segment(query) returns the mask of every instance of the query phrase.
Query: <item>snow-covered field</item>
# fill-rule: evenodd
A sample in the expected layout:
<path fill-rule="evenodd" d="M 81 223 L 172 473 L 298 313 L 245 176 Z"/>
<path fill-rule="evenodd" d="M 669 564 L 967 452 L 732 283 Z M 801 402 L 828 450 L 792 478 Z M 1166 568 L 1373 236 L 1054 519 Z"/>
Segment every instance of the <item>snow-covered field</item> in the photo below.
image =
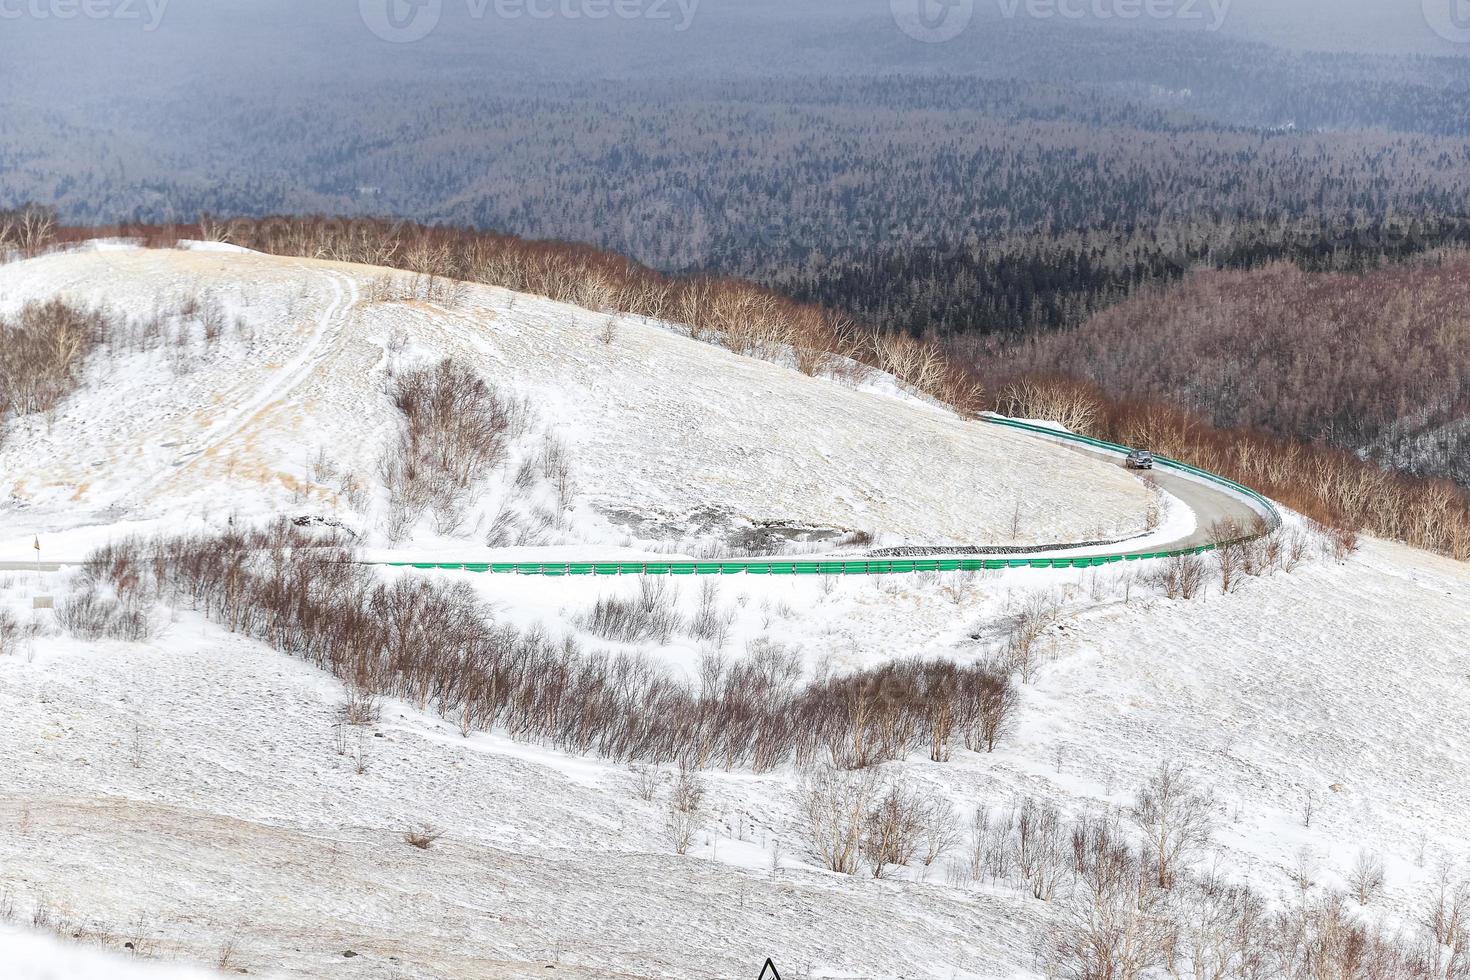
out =
<path fill-rule="evenodd" d="M 795 651 L 807 675 L 865 669 L 912 655 L 971 663 L 995 658 L 1030 604 L 1057 609 L 1027 668 L 1014 728 L 989 755 L 959 750 L 944 764 L 917 753 L 882 770 L 953 804 L 956 840 L 928 867 L 915 860 L 888 879 L 823 871 L 798 812 L 795 770 L 711 772 L 689 853 L 677 855 L 667 828 L 675 772 L 650 773 L 459 727 L 409 703 L 387 702 L 373 725 L 342 725 L 346 690 L 334 677 L 213 624 L 183 603 L 154 610 L 156 634 L 145 642 L 75 640 L 35 600 L 65 601 L 80 571 L 0 571 L 0 613 L 37 628 L 0 651 L 0 921 L 0 978 L 183 977 L 179 966 L 298 978 L 755 978 L 771 956 L 784 977 L 970 979 L 1042 976 L 1038 947 L 1068 921 L 1066 900 L 1040 901 L 1013 881 L 967 879 L 970 818 L 1036 799 L 1070 816 L 1125 814 L 1135 791 L 1164 761 L 1178 762 L 1213 795 L 1214 833 L 1192 859 L 1284 906 L 1340 888 L 1360 852 L 1382 857 L 1387 883 L 1362 916 L 1413 934 L 1437 878 L 1464 879 L 1470 790 L 1462 775 L 1470 731 L 1470 567 L 1378 540 L 1341 560 L 1314 545 L 1303 564 L 1185 600 L 1165 600 L 1145 568 L 824 579 L 721 578 L 712 597 L 695 581 L 668 583 L 683 614 L 709 603 L 729 625 L 725 639 L 618 645 L 588 634 L 583 616 L 603 596 L 636 594 L 638 579 L 516 578 L 384 570 L 469 584 L 502 622 L 576 640 L 587 651 L 640 652 L 692 684 L 713 651 L 735 660 L 771 642 Z M 602 317 L 497 290 L 470 290 L 455 309 L 366 302 L 372 271 L 218 253 L 102 252 L 0 267 L 0 305 L 60 289 L 142 311 L 172 290 L 213 291 L 246 324 L 175 373 L 156 351 L 123 365 L 0 451 L 8 499 L 0 508 L 0 559 L 28 557 L 33 528 L 56 558 L 129 530 L 205 528 L 280 512 L 340 517 L 374 543 L 373 504 L 336 503 L 318 451 L 369 481 L 393 429 L 380 373 L 388 358 L 450 352 L 524 391 L 573 451 L 579 502 L 562 541 L 634 552 L 698 538 L 689 515 L 713 500 L 737 517 L 879 531 L 891 540 L 994 540 L 1012 525 L 1018 488 L 1034 484 L 1020 538 L 1137 532 L 1146 498 L 1121 470 L 1026 437 L 961 423 L 911 398 L 799 376 L 629 319 L 601 342 Z M 617 512 L 657 515 L 669 536 L 635 535 L 606 517 Z M 440 551 L 456 541 L 421 531 L 396 547 Z M 404 838 L 423 824 L 444 832 L 426 849 Z M 977 484 L 934 481 L 938 466 Z"/>
<path fill-rule="evenodd" d="M 690 854 L 676 857 L 663 831 L 663 793 L 645 803 L 629 770 L 487 735 L 470 736 L 407 705 L 389 704 L 380 723 L 336 744 L 342 687 L 319 672 L 178 611 L 162 637 L 146 643 L 81 643 L 52 634 L 0 662 L 0 735 L 6 779 L 0 794 L 0 887 L 27 916 L 35 905 L 122 935 L 141 917 L 155 956 L 214 964 L 225 949 L 254 975 L 436 977 L 539 975 L 548 963 L 570 976 L 753 977 L 768 954 L 795 977 L 1009 977 L 1034 973 L 1033 943 L 1058 912 L 1014 889 L 951 886 L 940 863 L 886 882 L 819 871 L 795 816 L 791 774 L 710 773 L 707 819 Z M 1066 593 L 1074 615 L 1052 633 L 1044 664 L 1024 691 L 1018 731 L 990 756 L 960 752 L 945 765 L 912 759 L 901 768 L 954 801 L 962 820 L 977 806 L 1004 806 L 1020 795 L 1052 801 L 1071 814 L 1120 808 L 1161 759 L 1179 760 L 1212 788 L 1221 808 L 1213 852 L 1227 873 L 1283 900 L 1304 851 L 1319 870 L 1319 889 L 1339 883 L 1361 848 L 1384 856 L 1389 881 L 1372 914 L 1414 917 L 1440 863 L 1462 861 L 1470 790 L 1460 776 L 1470 725 L 1465 637 L 1470 629 L 1470 570 L 1396 546 L 1372 542 L 1341 566 L 1324 558 L 1226 594 L 1176 603 L 1105 577 L 1040 572 L 945 581 L 918 578 L 797 584 L 742 579 L 726 587 L 737 638 L 769 636 L 845 667 L 879 662 L 903 652 L 973 659 L 1009 606 L 1036 587 Z M 490 599 L 558 629 L 597 594 L 587 582 L 475 578 Z M 4 594 L 18 608 L 35 592 L 62 593 L 65 574 L 12 573 Z M 401 835 L 422 821 L 446 831 L 428 851 L 408 846 Z M 1309 793 L 1316 807 L 1308 829 L 1300 811 Z"/>

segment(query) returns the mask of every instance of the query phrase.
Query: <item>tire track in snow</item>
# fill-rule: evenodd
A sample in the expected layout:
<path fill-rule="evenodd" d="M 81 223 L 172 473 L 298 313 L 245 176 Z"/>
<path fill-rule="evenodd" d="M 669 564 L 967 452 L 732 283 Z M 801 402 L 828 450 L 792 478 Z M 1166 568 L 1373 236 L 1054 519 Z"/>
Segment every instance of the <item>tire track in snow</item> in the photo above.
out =
<path fill-rule="evenodd" d="M 167 484 L 185 475 L 201 460 L 210 458 L 209 453 L 241 434 L 265 411 L 280 403 L 304 383 L 332 351 L 336 340 L 345 328 L 349 314 L 359 300 L 359 290 L 355 279 L 343 273 L 327 272 L 326 276 L 332 287 L 332 300 L 317 322 L 316 327 L 302 351 L 276 372 L 252 399 L 215 422 L 206 430 L 200 443 L 183 454 L 170 470 L 155 477 L 133 492 L 130 497 L 151 496 Z"/>

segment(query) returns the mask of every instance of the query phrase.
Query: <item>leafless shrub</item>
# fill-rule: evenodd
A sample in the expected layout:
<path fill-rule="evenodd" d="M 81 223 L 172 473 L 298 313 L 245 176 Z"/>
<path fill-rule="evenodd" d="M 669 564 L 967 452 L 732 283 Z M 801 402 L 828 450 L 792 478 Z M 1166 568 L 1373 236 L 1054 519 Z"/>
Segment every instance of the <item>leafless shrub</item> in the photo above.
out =
<path fill-rule="evenodd" d="M 631 767 L 634 783 L 634 789 L 638 798 L 646 802 L 652 802 L 655 797 L 661 780 L 659 770 L 655 767 L 640 763 L 636 763 Z"/>
<path fill-rule="evenodd" d="M 1383 887 L 1385 880 L 1384 864 L 1381 858 L 1366 851 L 1360 851 L 1354 864 L 1347 876 L 1347 881 L 1355 898 L 1360 905 L 1367 906 Z"/>
<path fill-rule="evenodd" d="M 1152 585 L 1162 590 L 1169 599 L 1186 600 L 1192 599 L 1201 592 L 1206 576 L 1206 565 L 1198 555 L 1176 555 L 1156 563 L 1150 577 Z"/>
<path fill-rule="evenodd" d="M 733 611 L 721 610 L 719 603 L 719 588 L 715 580 L 707 579 L 701 583 L 698 607 L 696 612 L 687 625 L 689 635 L 712 645 L 718 649 L 723 648 L 728 640 L 734 617 Z"/>
<path fill-rule="evenodd" d="M 124 602 L 107 593 L 96 583 L 88 581 L 78 590 L 58 603 L 55 612 L 58 623 L 76 638 L 86 640 L 112 639 L 139 642 L 149 639 L 153 633 L 151 606 L 141 602 Z"/>
<path fill-rule="evenodd" d="M 999 675 L 982 670 L 968 674 L 962 688 L 960 727 L 966 749 L 973 751 L 993 752 L 996 744 L 1009 729 L 1019 707 L 1019 695 L 1007 679 Z"/>
<path fill-rule="evenodd" d="M 971 883 L 986 880 L 998 883 L 1008 878 L 1014 871 L 1014 851 L 1011 840 L 1014 824 L 1014 813 L 1009 810 L 994 811 L 984 806 L 978 806 L 973 814 L 970 831 L 965 876 Z"/>
<path fill-rule="evenodd" d="M 570 458 L 566 446 L 558 439 L 548 436 L 543 442 L 536 464 L 542 477 L 553 487 L 560 507 L 564 510 L 571 506 L 574 498 L 574 485 L 572 480 Z"/>
<path fill-rule="evenodd" d="M 53 208 L 28 203 L 20 208 L 9 210 L 0 210 L 0 261 L 5 258 L 7 252 L 14 251 L 23 257 L 30 257 L 40 254 L 55 241 L 59 218 Z"/>
<path fill-rule="evenodd" d="M 364 703 L 369 696 L 399 698 L 453 720 L 462 732 L 499 729 L 511 737 L 622 762 L 695 768 L 750 766 L 762 772 L 792 761 L 802 766 L 824 761 L 855 769 L 899 758 L 921 748 L 943 760 L 956 739 L 973 748 L 994 746 L 1016 701 L 1008 679 L 980 667 L 911 659 L 840 677 L 823 674 L 802 685 L 795 651 L 766 641 L 752 644 L 744 658 L 711 670 L 703 690 L 673 677 L 640 655 L 584 654 L 572 639 L 553 640 L 540 630 L 520 631 L 493 621 L 472 586 L 404 575 L 386 582 L 316 533 L 282 522 L 269 528 L 153 542 L 152 590 L 179 604 L 191 604 L 228 629 L 250 635 L 335 674 Z M 644 605 L 657 610 L 673 606 L 661 578 L 643 579 Z M 367 740 L 360 738 L 348 761 L 365 770 Z"/>
<path fill-rule="evenodd" d="M 150 957 L 153 953 L 155 946 L 155 942 L 150 921 L 146 913 L 140 912 L 129 924 L 123 947 L 138 957 Z"/>
<path fill-rule="evenodd" d="M 1359 549 L 1358 533 L 1349 528 L 1324 525 L 1309 520 L 1309 527 L 1319 540 L 1322 552 L 1337 561 L 1344 561 Z"/>
<path fill-rule="evenodd" d="M 347 699 L 342 708 L 342 720 L 346 725 L 361 727 L 374 725 L 378 722 L 381 714 L 381 699 L 371 690 L 355 686 L 349 688 Z"/>
<path fill-rule="evenodd" d="M 152 561 L 147 554 L 147 543 L 139 538 L 131 536 L 110 541 L 94 550 L 88 557 L 82 572 L 85 581 L 110 589 L 115 596 L 126 603 L 139 604 L 153 601 L 157 596 L 154 585 Z"/>
<path fill-rule="evenodd" d="M 1310 829 L 1312 820 L 1315 814 L 1317 806 L 1317 797 L 1315 792 L 1309 788 L 1303 791 L 1299 807 L 1299 812 L 1302 818 L 1304 828 Z"/>
<path fill-rule="evenodd" d="M 8 610 L 0 607 L 0 657 L 16 655 L 22 652 L 36 632 L 35 623 L 24 623 Z"/>
<path fill-rule="evenodd" d="M 901 782 L 894 782 L 879 796 L 866 815 L 864 823 L 861 850 L 871 866 L 873 877 L 886 877 L 890 868 L 907 866 L 920 849 L 927 806 L 926 801 Z"/>
<path fill-rule="evenodd" d="M 365 731 L 358 730 L 357 736 L 350 759 L 354 772 L 358 775 L 363 775 L 369 770 L 371 762 L 371 753 Z"/>
<path fill-rule="evenodd" d="M 691 813 L 699 811 L 707 791 L 703 781 L 697 774 L 688 769 L 681 769 L 670 792 L 670 806 L 680 812 Z"/>
<path fill-rule="evenodd" d="M 131 767 L 135 769 L 141 769 L 146 759 L 146 740 L 144 731 L 141 723 L 135 722 L 131 729 L 128 746 L 128 760 Z"/>
<path fill-rule="evenodd" d="M 1422 925 L 1428 939 L 1432 940 L 1432 949 L 1428 952 L 1433 968 L 1432 976 L 1460 977 L 1470 973 L 1470 884 L 1452 881 L 1447 870 L 1441 868 L 1428 904 L 1422 916 Z"/>
<path fill-rule="evenodd" d="M 1019 675 L 1024 683 L 1031 683 L 1040 665 L 1040 641 L 1045 632 L 1061 620 L 1063 608 L 1059 600 L 1049 593 L 1034 593 L 1029 596 L 1014 617 L 1001 656 L 1001 663 L 1007 671 Z"/>
<path fill-rule="evenodd" d="M 389 536 L 402 536 L 427 513 L 433 513 L 438 531 L 451 534 L 462 522 L 466 505 L 472 502 L 474 486 L 490 471 L 505 461 L 510 440 L 525 432 L 528 411 L 523 402 L 503 396 L 472 371 L 447 358 L 431 368 L 416 368 L 397 375 L 391 383 L 390 397 L 404 419 L 398 442 L 380 463 L 380 475 L 389 492 L 394 509 L 389 518 Z"/>
<path fill-rule="evenodd" d="M 1306 559 L 1309 548 L 1309 538 L 1300 530 L 1295 528 L 1286 533 L 1282 553 L 1281 566 L 1283 570 L 1289 572 L 1294 570 L 1302 564 Z"/>
<path fill-rule="evenodd" d="M 1087 434 L 1093 430 L 1095 422 L 1103 410 L 1103 403 L 1096 390 L 1085 384 L 1059 378 L 1022 378 L 1007 385 L 1000 393 L 999 402 L 1004 412 L 1013 417 L 1056 422 L 1071 432 Z"/>
<path fill-rule="evenodd" d="M 861 866 L 865 825 L 879 783 L 876 772 L 842 772 L 831 766 L 818 766 L 804 772 L 797 793 L 797 799 L 812 850 L 825 869 L 846 874 L 856 874 Z"/>
<path fill-rule="evenodd" d="M 86 360 L 106 338 L 110 325 L 99 313 L 84 311 L 59 300 L 42 304 L 33 303 L 25 306 L 13 320 L 0 318 L 0 424 L 9 417 L 52 412 L 80 383 Z"/>
<path fill-rule="evenodd" d="M 444 831 L 430 823 L 422 822 L 404 831 L 403 836 L 404 841 L 414 847 L 425 851 L 444 836 Z"/>
<path fill-rule="evenodd" d="M 956 822 L 953 804 L 948 800 L 932 794 L 923 800 L 923 810 L 920 821 L 922 827 L 920 860 L 924 867 L 930 867 L 941 857 L 958 846 L 960 842 L 960 834 Z"/>
<path fill-rule="evenodd" d="M 671 789 L 665 828 L 666 834 L 676 853 L 682 855 L 687 853 L 698 830 L 703 825 L 702 806 L 706 791 L 702 780 L 693 772 L 683 768 Z"/>
<path fill-rule="evenodd" d="M 1060 813 L 1053 807 L 1041 804 L 1028 798 L 1015 810 L 1013 826 L 1014 865 L 1034 898 L 1044 901 L 1051 901 L 1068 871 L 1067 836 Z"/>
<path fill-rule="evenodd" d="M 1317 886 L 1320 872 L 1320 865 L 1317 857 L 1310 847 L 1303 845 L 1296 852 L 1293 864 L 1287 869 L 1287 876 L 1299 891 L 1301 899 L 1304 903 L 1309 893 Z"/>
<path fill-rule="evenodd" d="M 1165 762 L 1138 792 L 1130 814 L 1142 834 L 1156 886 L 1163 889 L 1171 887 L 1182 867 L 1187 865 L 1192 856 L 1208 844 L 1214 829 L 1214 802 L 1178 764 Z"/>
<path fill-rule="evenodd" d="M 1353 918 L 1341 894 L 1309 895 L 1316 882 L 1310 856 L 1300 859 L 1301 900 L 1273 913 L 1270 902 L 1248 887 L 1228 882 L 1215 872 L 1195 873 L 1179 860 L 1161 888 L 1157 859 L 1159 848 L 1150 823 L 1137 844 L 1111 816 L 1083 817 L 1066 824 L 1037 802 L 1023 799 L 1008 820 L 977 810 L 968 862 L 955 862 L 950 869 L 951 882 L 962 884 L 988 878 L 999 882 L 1014 877 L 1036 896 L 1037 875 L 1055 867 L 1053 840 L 1063 838 L 1066 874 L 1049 893 L 1043 880 L 1041 892 L 1060 906 L 1060 916 L 1048 919 L 1038 934 L 1038 950 L 1045 975 L 1083 980 L 1136 980 L 1157 975 L 1216 980 L 1319 980 L 1350 977 L 1365 980 L 1463 980 L 1470 965 L 1470 891 L 1443 874 L 1420 915 L 1418 936 L 1389 933 Z M 1139 797 L 1171 795 L 1158 785 L 1176 777 L 1162 773 L 1139 792 Z M 1361 861 L 1371 882 L 1376 876 L 1372 859 Z"/>
<path fill-rule="evenodd" d="M 231 972 L 237 969 L 238 937 L 232 933 L 222 943 L 218 951 L 214 964 L 216 969 L 222 972 Z"/>
<path fill-rule="evenodd" d="M 1169 916 L 1164 896 L 1147 875 L 1141 873 L 1137 858 L 1114 824 L 1103 820 L 1082 821 L 1073 829 L 1073 855 L 1082 894 L 1067 906 L 1061 928 L 1049 933 L 1043 945 L 1057 975 L 1086 980 L 1109 978 L 1116 980 L 1137 980 L 1168 961 L 1169 944 L 1177 928 Z"/>
<path fill-rule="evenodd" d="M 1215 547 L 1213 554 L 1216 566 L 1221 578 L 1221 585 L 1223 594 L 1230 594 L 1239 586 L 1241 577 L 1246 571 L 1246 566 L 1251 564 L 1250 546 L 1242 541 L 1242 534 L 1237 524 L 1232 520 L 1214 523 L 1211 532 L 1211 540 Z"/>
<path fill-rule="evenodd" d="M 677 590 L 662 578 L 643 577 L 638 580 L 638 596 L 630 599 L 617 596 L 606 596 L 599 599 L 593 609 L 581 619 L 580 624 L 588 631 L 604 639 L 624 643 L 669 643 L 681 624 L 677 609 Z"/>

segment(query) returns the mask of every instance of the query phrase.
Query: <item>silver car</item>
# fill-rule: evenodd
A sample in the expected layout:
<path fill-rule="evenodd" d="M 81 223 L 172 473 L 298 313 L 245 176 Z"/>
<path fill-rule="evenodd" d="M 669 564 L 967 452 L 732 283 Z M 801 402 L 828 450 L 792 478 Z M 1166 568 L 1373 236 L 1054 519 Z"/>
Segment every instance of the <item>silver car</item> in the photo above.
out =
<path fill-rule="evenodd" d="M 1154 458 L 1152 452 L 1145 450 L 1133 450 L 1126 458 L 1126 468 L 1137 470 L 1152 470 L 1154 466 Z"/>

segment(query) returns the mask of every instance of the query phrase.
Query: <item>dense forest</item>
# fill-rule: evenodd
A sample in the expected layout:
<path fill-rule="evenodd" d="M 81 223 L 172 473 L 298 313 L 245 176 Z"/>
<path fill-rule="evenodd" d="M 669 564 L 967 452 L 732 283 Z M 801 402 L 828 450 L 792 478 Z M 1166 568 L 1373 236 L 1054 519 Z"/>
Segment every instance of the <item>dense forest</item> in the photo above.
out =
<path fill-rule="evenodd" d="M 359 64 L 336 52 L 310 87 L 250 73 L 248 101 L 218 79 L 203 87 L 181 72 L 207 46 L 182 23 L 137 54 L 126 101 L 99 88 L 41 101 L 44 46 L 7 50 L 0 101 L 0 207 L 43 201 L 71 222 L 194 221 L 201 214 L 320 213 L 385 216 L 599 244 L 668 271 L 741 276 L 847 312 L 874 325 L 916 334 L 1012 334 L 1073 325 L 1144 285 L 1175 279 L 1194 265 L 1245 269 L 1286 257 L 1322 269 L 1359 269 L 1470 237 L 1470 71 L 1464 59 L 1291 52 L 1217 35 L 999 23 L 921 52 L 884 19 L 826 29 L 821 46 L 800 48 L 769 27 L 747 64 L 706 38 L 647 37 L 585 47 L 587 63 L 573 63 L 558 45 L 528 43 L 494 60 L 454 39 Z M 86 37 L 67 56 L 86 57 Z"/>
<path fill-rule="evenodd" d="M 978 358 L 994 386 L 1024 375 L 1065 375 L 1094 381 L 1113 400 L 1167 400 L 1197 413 L 1215 426 L 1253 428 L 1349 449 L 1401 471 L 1450 477 L 1470 487 L 1470 252 L 1433 255 L 1410 266 L 1365 274 L 1309 273 L 1284 262 L 1253 272 L 1201 272 L 1171 290 L 1151 290 L 1094 316 L 1076 330 L 1038 335 L 996 357 Z"/>

